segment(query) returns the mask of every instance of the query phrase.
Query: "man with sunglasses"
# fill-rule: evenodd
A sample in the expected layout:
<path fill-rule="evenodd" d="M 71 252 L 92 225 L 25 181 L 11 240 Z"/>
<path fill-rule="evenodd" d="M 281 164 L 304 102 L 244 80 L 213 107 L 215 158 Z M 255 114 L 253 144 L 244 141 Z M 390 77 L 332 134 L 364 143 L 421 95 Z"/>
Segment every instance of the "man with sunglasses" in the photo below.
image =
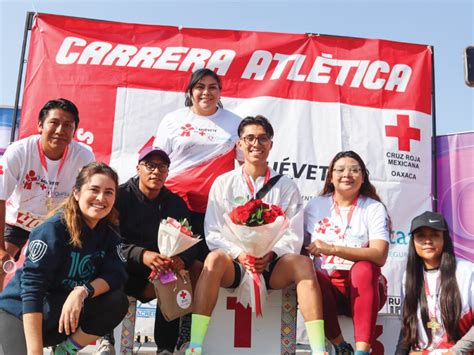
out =
<path fill-rule="evenodd" d="M 238 146 L 244 154 L 244 165 L 218 177 L 213 184 L 210 191 L 205 220 L 206 243 L 211 251 L 205 260 L 203 269 L 195 289 L 190 344 L 185 354 L 202 354 L 202 346 L 212 312 L 216 304 L 220 287 L 233 288 L 238 287 L 246 269 L 262 274 L 268 289 L 283 289 L 294 283 L 297 287 L 298 301 L 303 315 L 313 355 L 326 355 L 321 292 L 310 259 L 300 254 L 303 241 L 302 200 L 296 184 L 289 177 L 281 176 L 276 180 L 277 173 L 267 166 L 267 159 L 273 144 L 273 129 L 270 123 L 265 117 L 259 115 L 254 117 L 249 116 L 243 119 L 238 128 L 239 141 Z M 221 235 L 224 223 L 224 215 L 245 201 L 260 198 L 266 203 L 280 206 L 290 221 L 289 227 L 270 252 L 262 258 L 254 258 L 255 262 L 251 264 L 249 256 L 235 244 Z"/>
<path fill-rule="evenodd" d="M 169 258 L 161 254 L 158 249 L 157 240 L 158 231 L 161 220 L 171 217 L 177 220 L 185 218 L 189 221 L 190 213 L 183 199 L 170 191 L 164 186 L 168 173 L 170 162 L 169 156 L 162 149 L 147 147 L 140 151 L 136 170 L 138 174 L 120 186 L 115 206 L 120 213 L 120 231 L 125 244 L 124 254 L 127 258 L 127 269 L 129 278 L 125 286 L 126 294 L 134 297 L 142 302 L 148 302 L 156 297 L 153 285 L 148 282 L 148 276 L 152 270 L 158 271 L 169 268 L 180 269 L 184 268 L 189 269 L 195 258 L 196 250 L 194 246 L 175 257 Z M 157 354 L 172 354 L 177 341 L 179 329 L 179 319 L 167 323 L 157 306 L 156 313 L 154 335 L 158 350 Z M 116 354 L 109 345 L 114 343 L 111 334 L 102 338 L 96 354 Z"/>

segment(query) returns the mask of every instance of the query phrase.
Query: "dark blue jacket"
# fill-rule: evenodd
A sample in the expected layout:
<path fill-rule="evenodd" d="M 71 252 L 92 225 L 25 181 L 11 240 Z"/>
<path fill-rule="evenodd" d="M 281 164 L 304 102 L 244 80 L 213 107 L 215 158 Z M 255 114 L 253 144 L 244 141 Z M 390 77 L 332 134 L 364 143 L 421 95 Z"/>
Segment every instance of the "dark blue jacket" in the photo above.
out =
<path fill-rule="evenodd" d="M 108 284 L 111 290 L 122 288 L 127 278 L 125 266 L 126 262 L 121 247 L 120 237 L 109 225 L 106 221 L 102 220 L 92 229 L 85 225 L 82 230 L 81 236 L 82 248 L 74 247 L 70 244 L 70 236 L 61 218 L 62 213 L 59 212 L 31 231 L 24 265 L 17 272 L 0 295 L 0 308 L 19 318 L 25 313 L 42 312 L 47 314 L 50 306 L 62 305 L 73 288 L 98 278 L 104 279 Z"/>

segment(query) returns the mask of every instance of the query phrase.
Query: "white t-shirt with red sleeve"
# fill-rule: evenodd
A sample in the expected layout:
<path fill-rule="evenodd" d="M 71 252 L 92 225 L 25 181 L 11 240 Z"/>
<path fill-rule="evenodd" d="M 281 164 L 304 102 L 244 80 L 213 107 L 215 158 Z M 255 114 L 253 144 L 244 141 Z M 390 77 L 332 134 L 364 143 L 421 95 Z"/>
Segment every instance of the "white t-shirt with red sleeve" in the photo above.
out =
<path fill-rule="evenodd" d="M 242 118 L 229 111 L 219 107 L 213 115 L 207 116 L 198 116 L 188 107 L 171 112 L 165 116 L 159 125 L 153 145 L 162 149 L 169 155 L 171 162 L 169 174 L 166 185 L 169 189 L 182 197 L 192 211 L 204 213 L 207 203 L 207 197 L 211 186 L 216 177 L 226 172 L 234 169 L 235 159 L 243 161 L 243 153 L 235 146 L 239 138 L 237 130 Z"/>

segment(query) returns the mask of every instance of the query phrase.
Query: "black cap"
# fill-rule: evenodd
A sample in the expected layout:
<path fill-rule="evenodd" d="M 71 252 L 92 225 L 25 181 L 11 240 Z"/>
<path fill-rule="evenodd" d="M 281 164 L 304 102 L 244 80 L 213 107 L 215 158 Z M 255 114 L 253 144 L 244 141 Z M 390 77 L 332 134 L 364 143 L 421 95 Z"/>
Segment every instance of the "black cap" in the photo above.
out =
<path fill-rule="evenodd" d="M 160 157 L 169 167 L 170 164 L 170 159 L 167 153 L 161 149 L 156 147 L 151 146 L 147 146 L 140 151 L 138 161 L 140 162 L 150 155 L 156 155 Z"/>
<path fill-rule="evenodd" d="M 412 233 L 417 229 L 423 227 L 428 227 L 437 230 L 443 231 L 447 231 L 448 229 L 447 223 L 442 215 L 438 213 L 426 211 L 413 219 L 411 223 L 410 233 L 414 234 Z"/>

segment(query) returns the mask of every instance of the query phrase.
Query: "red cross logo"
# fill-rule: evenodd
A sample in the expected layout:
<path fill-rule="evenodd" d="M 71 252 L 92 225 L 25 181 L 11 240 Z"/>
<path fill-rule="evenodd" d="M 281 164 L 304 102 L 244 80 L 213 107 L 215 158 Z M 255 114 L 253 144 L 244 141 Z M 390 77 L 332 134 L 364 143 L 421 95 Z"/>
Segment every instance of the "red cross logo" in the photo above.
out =
<path fill-rule="evenodd" d="M 23 182 L 24 184 L 24 189 L 27 190 L 31 190 L 33 182 L 38 180 L 38 179 L 35 172 L 32 170 L 30 170 L 26 175 Z"/>
<path fill-rule="evenodd" d="M 194 129 L 190 123 L 188 123 L 181 127 L 182 131 L 181 136 L 187 136 L 189 137 L 192 130 L 194 130 Z"/>
<path fill-rule="evenodd" d="M 180 293 L 180 296 L 183 300 L 187 298 L 187 293 L 183 291 Z"/>
<path fill-rule="evenodd" d="M 421 133 L 420 129 L 411 127 L 410 128 L 409 115 L 397 115 L 397 126 L 391 126 L 389 125 L 385 126 L 385 132 L 387 137 L 398 137 L 398 147 L 400 151 L 405 151 L 410 152 L 410 141 L 415 140 L 420 141 Z"/>
<path fill-rule="evenodd" d="M 201 134 L 199 135 L 204 136 L 206 133 L 203 131 L 199 131 L 198 134 Z"/>

